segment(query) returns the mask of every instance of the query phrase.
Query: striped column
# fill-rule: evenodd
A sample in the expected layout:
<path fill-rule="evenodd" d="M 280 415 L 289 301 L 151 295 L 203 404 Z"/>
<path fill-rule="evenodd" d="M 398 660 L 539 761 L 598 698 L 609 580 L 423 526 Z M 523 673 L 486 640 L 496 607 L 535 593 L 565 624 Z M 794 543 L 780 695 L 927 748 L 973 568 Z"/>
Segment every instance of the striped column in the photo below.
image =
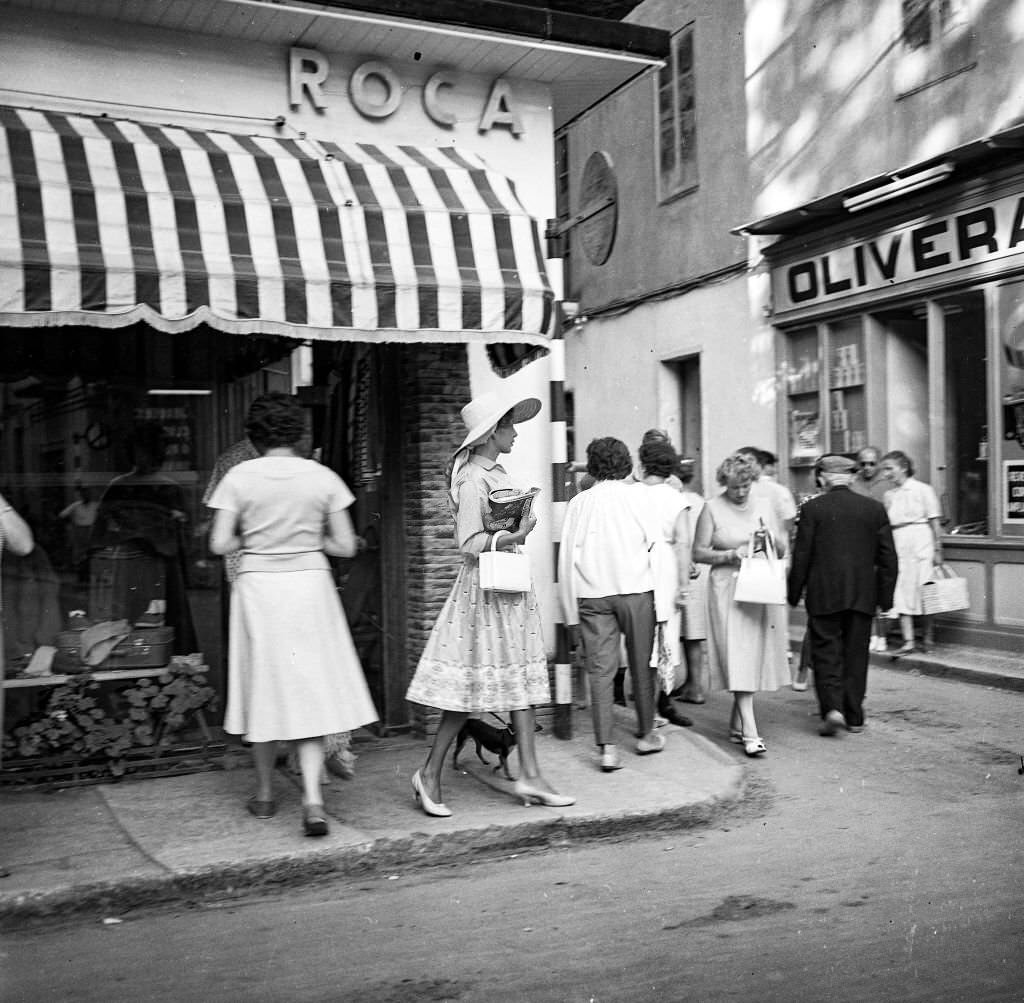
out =
<path fill-rule="evenodd" d="M 564 315 L 560 300 L 555 306 L 549 356 L 551 432 L 554 572 L 557 593 L 559 547 L 566 506 L 567 448 L 567 431 L 564 389 L 565 367 Z M 554 731 L 555 737 L 567 740 L 573 737 L 572 702 L 572 670 L 569 645 L 569 635 L 559 607 L 555 627 L 555 702 Z"/>

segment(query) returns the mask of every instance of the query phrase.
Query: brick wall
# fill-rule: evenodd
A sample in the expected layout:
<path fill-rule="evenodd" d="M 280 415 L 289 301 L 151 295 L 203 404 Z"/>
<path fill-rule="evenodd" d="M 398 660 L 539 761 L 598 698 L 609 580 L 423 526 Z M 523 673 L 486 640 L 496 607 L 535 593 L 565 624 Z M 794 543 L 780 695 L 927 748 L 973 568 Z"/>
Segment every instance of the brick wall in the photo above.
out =
<path fill-rule="evenodd" d="M 471 399 L 467 353 L 464 345 L 415 345 L 404 351 L 402 378 L 403 424 L 406 432 L 403 464 L 408 473 L 405 492 L 405 512 L 407 571 L 408 678 L 413 673 L 427 639 L 447 597 L 459 567 L 460 557 L 453 540 L 451 519 L 445 499 L 447 487 L 444 474 L 448 461 L 464 432 L 459 410 Z M 433 733 L 439 714 L 412 705 L 410 719 L 415 732 Z"/>

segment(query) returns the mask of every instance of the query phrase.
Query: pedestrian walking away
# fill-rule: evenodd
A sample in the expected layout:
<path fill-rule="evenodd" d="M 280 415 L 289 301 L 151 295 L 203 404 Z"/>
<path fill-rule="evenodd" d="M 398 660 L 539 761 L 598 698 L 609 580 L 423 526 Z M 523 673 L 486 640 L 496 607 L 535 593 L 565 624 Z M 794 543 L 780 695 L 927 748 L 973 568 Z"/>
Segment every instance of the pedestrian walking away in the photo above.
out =
<path fill-rule="evenodd" d="M 342 480 L 330 469 L 298 454 L 298 445 L 305 433 L 305 413 L 298 401 L 285 393 L 270 393 L 253 403 L 245 430 L 260 456 L 229 468 L 208 501 L 216 512 L 210 534 L 210 550 L 217 555 L 243 552 L 231 594 L 228 690 L 224 729 L 251 742 L 258 787 L 247 810 L 260 819 L 276 814 L 273 774 L 279 740 L 294 743 L 300 767 L 303 793 L 302 827 L 308 836 L 324 836 L 328 830 L 321 793 L 325 735 L 357 729 L 378 719 L 334 584 L 328 556 L 353 557 L 357 543 L 347 509 L 355 498 Z"/>
<path fill-rule="evenodd" d="M 652 489 L 639 487 L 630 480 L 632 462 L 627 445 L 612 436 L 593 440 L 587 447 L 587 471 L 596 483 L 570 500 L 566 510 L 559 550 L 558 587 L 565 624 L 581 638 L 591 690 L 591 711 L 596 743 L 601 751 L 600 768 L 607 773 L 622 768 L 613 727 L 614 679 L 619 666 L 620 634 L 624 637 L 637 714 L 636 754 L 645 755 L 663 751 L 667 740 L 655 730 L 655 683 L 658 670 L 650 665 L 657 623 L 666 623 L 675 607 L 677 572 L 663 573 L 664 564 L 675 565 L 676 557 L 666 545 L 659 519 L 649 498 Z"/>
<path fill-rule="evenodd" d="M 427 641 L 406 695 L 409 701 L 441 710 L 441 720 L 425 763 L 411 778 L 415 801 L 428 816 L 445 817 L 453 814 L 442 799 L 441 774 L 447 752 L 470 714 L 510 712 L 516 737 L 520 771 L 514 790 L 525 804 L 537 803 L 553 807 L 572 806 L 574 798 L 557 792 L 541 774 L 535 747 L 535 705 L 550 702 L 550 688 L 539 606 L 534 588 L 515 593 L 484 589 L 481 585 L 479 559 L 484 550 L 512 551 L 525 543 L 537 520 L 528 513 L 512 531 L 492 528 L 490 492 L 516 487 L 498 458 L 512 450 L 517 434 L 515 425 L 535 417 L 542 405 L 535 397 L 511 402 L 489 392 L 468 403 L 460 412 L 467 431 L 447 467 L 448 501 L 462 562 L 451 591 Z"/>
<path fill-rule="evenodd" d="M 810 653 L 821 720 L 820 734 L 832 737 L 843 727 L 855 733 L 863 729 L 872 618 L 877 608 L 888 610 L 892 603 L 898 568 L 892 532 L 884 506 L 876 500 L 850 490 L 856 463 L 841 455 L 826 455 L 819 460 L 815 469 L 825 492 L 806 501 L 801 508 L 787 584 L 787 600 L 795 607 L 805 595 Z"/>

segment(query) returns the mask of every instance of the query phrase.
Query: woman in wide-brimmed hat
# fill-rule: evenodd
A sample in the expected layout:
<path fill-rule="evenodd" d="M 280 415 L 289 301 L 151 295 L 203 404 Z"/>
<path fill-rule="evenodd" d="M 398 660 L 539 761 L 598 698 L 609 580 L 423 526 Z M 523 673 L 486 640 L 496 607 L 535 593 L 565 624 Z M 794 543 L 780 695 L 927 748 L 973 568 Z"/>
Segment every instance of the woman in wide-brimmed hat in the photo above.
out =
<path fill-rule="evenodd" d="M 486 549 L 509 550 L 522 544 L 537 522 L 531 513 L 514 532 L 492 531 L 489 527 L 489 492 L 515 486 L 498 459 L 511 451 L 517 434 L 515 425 L 536 416 L 542 406 L 537 398 L 508 401 L 488 392 L 463 407 L 461 415 L 467 431 L 450 464 L 448 500 L 462 561 L 455 583 L 426 644 L 407 693 L 409 701 L 443 711 L 436 736 L 424 766 L 412 776 L 415 798 L 426 814 L 443 818 L 452 814 L 441 798 L 441 771 L 447 752 L 470 713 L 510 712 L 517 741 L 520 775 L 515 785 L 516 794 L 525 801 L 555 806 L 569 806 L 575 799 L 557 793 L 541 775 L 536 756 L 534 706 L 551 700 L 546 657 L 536 592 L 502 593 L 481 588 L 478 556 Z"/>

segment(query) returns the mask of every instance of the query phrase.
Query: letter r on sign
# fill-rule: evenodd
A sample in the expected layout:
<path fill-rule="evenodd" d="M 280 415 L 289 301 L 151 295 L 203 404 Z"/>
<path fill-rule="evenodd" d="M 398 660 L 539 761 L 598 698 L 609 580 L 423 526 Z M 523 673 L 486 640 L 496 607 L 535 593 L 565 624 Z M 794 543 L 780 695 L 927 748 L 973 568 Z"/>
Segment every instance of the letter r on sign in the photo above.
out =
<path fill-rule="evenodd" d="M 289 103 L 295 109 L 301 104 L 303 87 L 307 90 L 314 107 L 320 110 L 326 107 L 327 102 L 321 88 L 329 73 L 329 63 L 326 57 L 316 50 L 298 47 L 291 47 L 289 55 L 290 60 L 289 73 Z"/>

